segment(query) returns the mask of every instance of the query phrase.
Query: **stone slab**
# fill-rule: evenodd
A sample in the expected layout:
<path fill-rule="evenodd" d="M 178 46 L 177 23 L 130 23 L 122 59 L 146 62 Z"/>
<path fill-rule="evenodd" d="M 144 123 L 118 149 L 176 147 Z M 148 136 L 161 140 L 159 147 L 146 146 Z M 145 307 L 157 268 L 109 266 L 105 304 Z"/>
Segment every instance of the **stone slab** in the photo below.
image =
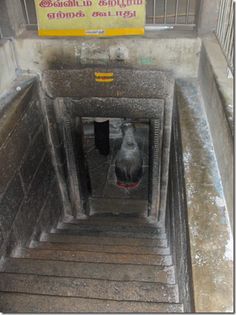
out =
<path fill-rule="evenodd" d="M 31 86 L 23 89 L 15 95 L 12 91 L 8 92 L 10 97 L 0 98 L 0 147 L 4 143 L 9 135 L 14 129 L 16 125 L 24 115 L 29 107 L 33 94 L 33 87 Z M 32 125 L 29 127 L 32 128 Z"/>
<path fill-rule="evenodd" d="M 49 192 L 50 184 L 54 177 L 53 175 L 53 171 L 49 156 L 46 154 L 43 159 L 36 173 L 31 186 L 28 194 L 24 201 L 20 210 L 17 214 L 14 224 L 16 231 L 16 235 L 18 236 L 20 244 L 25 244 L 31 237 L 38 219 L 41 210 L 46 200 L 47 196 Z"/>
<path fill-rule="evenodd" d="M 73 233 L 92 233 L 90 234 L 97 233 L 117 233 L 117 235 L 121 234 L 121 235 L 125 236 L 129 234 L 134 236 L 138 238 L 151 238 L 155 237 L 158 238 L 162 238 L 166 236 L 166 235 L 167 234 L 163 233 L 164 229 L 158 228 L 156 227 L 158 226 L 150 226 L 146 225 L 142 226 L 137 226 L 130 224 L 129 226 L 125 225 L 121 226 L 117 224 L 110 225 L 105 223 L 102 225 L 94 225 L 96 224 L 88 225 L 79 225 L 68 223 L 59 223 L 57 227 L 60 232 L 61 228 L 63 230 L 71 231 Z"/>
<path fill-rule="evenodd" d="M 25 197 L 21 181 L 19 175 L 16 175 L 12 180 L 7 189 L 3 197 L 0 201 L 0 219 L 2 230 L 3 230 L 5 235 L 7 235 L 8 234 L 13 222 L 19 208 L 24 197 Z"/>
<path fill-rule="evenodd" d="M 29 135 L 31 139 L 31 141 L 34 137 L 43 121 L 42 113 L 39 106 L 39 102 L 38 100 L 36 101 L 32 101 L 28 109 L 23 118 L 25 124 L 29 126 L 28 131 L 29 129 Z"/>
<path fill-rule="evenodd" d="M 231 231 L 229 218 L 225 203 L 221 180 L 219 174 L 208 123 L 204 112 L 204 108 L 199 87 L 195 80 L 187 81 L 178 81 L 182 95 L 178 102 L 179 107 L 185 177 L 191 247 L 192 272 L 193 276 L 193 287 L 195 306 L 196 312 L 233 312 L 233 239 Z M 222 151 L 224 147 L 222 143 Z"/>
<path fill-rule="evenodd" d="M 77 70 L 46 70 L 43 74 L 43 89 L 52 97 L 76 97 L 80 98 L 93 97 L 116 97 L 123 98 L 121 97 L 138 98 L 164 98 L 167 94 L 168 87 L 173 85 L 173 80 L 166 72 L 158 71 L 150 71 L 133 69 L 111 68 L 88 68 Z M 96 82 L 95 72 L 110 72 L 114 74 L 114 81 L 110 83 L 102 83 Z"/>
<path fill-rule="evenodd" d="M 56 226 L 58 221 L 62 216 L 62 205 L 61 198 L 58 186 L 58 183 L 56 182 L 56 178 L 54 178 L 51 183 L 51 187 L 50 190 L 49 195 L 41 212 L 40 215 L 36 228 L 38 236 L 40 237 L 41 233 L 48 232 L 51 228 L 52 226 Z"/>
<path fill-rule="evenodd" d="M 120 281 L 124 280 L 129 281 L 134 281 L 138 279 L 141 282 L 151 282 L 162 283 L 175 284 L 175 280 L 174 267 L 149 266 L 143 265 L 145 266 L 128 264 L 126 265 L 98 263 L 93 263 L 71 262 L 44 260 L 17 258 L 9 258 L 5 264 L 4 271 L 8 272 L 46 275 L 51 276 L 60 276 L 80 278 L 111 280 Z"/>
<path fill-rule="evenodd" d="M 47 249 L 66 250 L 71 251 L 75 250 L 88 251 L 103 252 L 110 253 L 143 254 L 148 254 L 167 255 L 171 254 L 169 248 L 163 247 L 144 247 L 128 246 L 124 244 L 122 245 L 108 245 L 86 244 L 74 244 L 76 243 L 71 244 L 60 242 L 59 243 L 53 242 L 52 243 L 48 242 L 41 242 L 39 243 L 35 243 L 34 246 L 35 247 L 43 249 Z"/>
<path fill-rule="evenodd" d="M 126 98 L 115 98 L 109 97 L 103 98 L 92 97 L 88 98 L 83 98 L 79 100 L 72 99 L 72 110 L 74 114 L 83 117 L 113 117 L 117 118 L 148 119 L 152 119 L 159 118 L 162 114 L 164 103 L 164 99 L 152 99 Z"/>
<path fill-rule="evenodd" d="M 125 243 L 128 246 L 140 246 L 151 247 L 153 246 L 164 247 L 168 246 L 166 238 L 158 239 L 133 238 L 129 237 L 129 238 L 120 237 L 116 236 L 99 236 L 99 238 L 96 236 L 72 235 L 74 234 L 53 233 L 55 234 L 44 234 L 41 236 L 41 240 L 53 242 L 77 243 L 85 244 L 89 244 L 106 245 L 121 245 Z"/>
<path fill-rule="evenodd" d="M 18 124 L 16 128 L 12 133 L 8 140 L 0 149 L 0 174 L 1 172 L 0 181 L 0 196 L 5 190 L 9 181 L 12 179 L 16 171 L 20 165 L 27 150 L 30 142 L 28 135 L 28 129 L 22 124 Z"/>
<path fill-rule="evenodd" d="M 38 133 L 33 140 L 27 153 L 23 163 L 20 169 L 20 174 L 21 174 L 24 185 L 26 191 L 28 191 L 29 187 L 42 158 L 45 153 L 46 149 L 46 145 L 45 141 L 44 136 L 41 130 L 40 129 Z"/>
<path fill-rule="evenodd" d="M 80 297 L 95 298 L 111 300 L 131 301 L 154 302 L 179 303 L 177 285 L 172 285 L 149 282 L 141 282 L 135 281 L 131 282 L 127 281 L 114 281 L 90 279 L 86 279 L 49 276 L 34 275 L 3 273 L 1 273 L 0 282 L 0 290 L 7 292 L 16 292 L 42 294 L 64 296 Z"/>
<path fill-rule="evenodd" d="M 46 259 L 68 261 L 86 262 L 107 263 L 132 264 L 143 265 L 168 266 L 172 265 L 172 255 L 161 255 L 143 254 L 139 254 L 106 253 L 100 252 L 78 251 L 73 251 L 73 253 L 69 251 L 65 250 L 41 249 L 33 249 L 26 249 L 22 250 L 22 257 L 36 259 Z"/>
<path fill-rule="evenodd" d="M 231 229 L 233 226 L 233 174 L 233 137 L 234 127 L 233 114 L 234 110 L 233 97 L 233 79 L 227 78 L 227 63 L 215 35 L 209 35 L 203 38 L 203 46 L 201 54 L 199 69 L 199 81 L 204 102 L 206 115 L 207 115 L 211 134 L 219 170 L 221 176 L 224 193 L 231 223 Z"/>
<path fill-rule="evenodd" d="M 174 313 L 183 312 L 183 305 L 176 303 L 156 303 L 134 302 L 126 302 L 111 300 L 110 301 L 98 299 L 92 299 L 56 297 L 44 295 L 39 295 L 15 293 L 5 293 L 1 292 L 0 301 L 0 307 L 3 312 L 20 312 L 24 313 L 29 312 L 49 313 L 54 312 L 58 313 L 62 312 L 81 313 L 91 313 L 100 312 L 98 313 L 111 312 L 117 313 L 121 312 L 125 313 L 128 312 L 141 313 L 145 312 L 150 313 Z"/>

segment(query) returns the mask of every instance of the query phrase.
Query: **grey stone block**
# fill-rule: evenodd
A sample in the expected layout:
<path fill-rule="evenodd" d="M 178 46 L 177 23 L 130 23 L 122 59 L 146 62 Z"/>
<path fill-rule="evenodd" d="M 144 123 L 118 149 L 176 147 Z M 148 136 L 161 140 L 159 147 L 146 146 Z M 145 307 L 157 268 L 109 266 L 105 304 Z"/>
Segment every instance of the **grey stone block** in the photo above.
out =
<path fill-rule="evenodd" d="M 84 98 L 80 100 L 73 100 L 71 110 L 79 116 L 84 117 L 98 117 L 137 118 L 141 119 L 145 118 L 150 119 L 158 118 L 162 113 L 165 101 L 162 99 L 144 99 L 146 100 L 135 98 L 100 98 L 92 97 L 90 98 Z"/>
<path fill-rule="evenodd" d="M 198 16 L 199 16 L 198 21 L 198 35 L 201 36 L 212 32 L 216 30 L 219 7 L 220 0 L 210 1 L 212 0 L 203 0 L 198 2 L 197 3 L 198 6 L 200 2 L 200 8 Z"/>
<path fill-rule="evenodd" d="M 45 153 L 46 147 L 44 136 L 41 130 L 35 137 L 34 141 L 33 142 L 28 151 L 21 168 L 20 171 L 23 181 L 25 189 L 28 190 L 30 184 L 32 179 L 33 178 L 36 171 L 42 158 L 44 153 Z"/>
<path fill-rule="evenodd" d="M 16 231 L 15 228 L 14 223 L 13 225 L 7 236 L 5 236 L 2 244 L 0 248 L 0 257 L 10 256 L 13 250 L 17 248 L 20 244 L 20 240 Z"/>
<path fill-rule="evenodd" d="M 207 109 L 209 122 L 211 129 L 212 137 L 218 165 L 220 174 L 222 179 L 223 188 L 230 219 L 232 225 L 233 219 L 233 209 L 234 191 L 233 186 L 234 180 L 233 176 L 234 154 L 233 145 L 233 141 L 230 128 L 227 121 L 221 99 L 215 82 L 214 81 L 212 92 L 212 99 L 211 106 Z"/>
<path fill-rule="evenodd" d="M 48 232 L 48 231 L 52 226 L 56 224 L 58 220 L 62 213 L 62 206 L 61 199 L 59 194 L 58 185 L 55 179 L 52 183 L 51 189 L 50 190 L 50 194 L 42 210 L 42 213 L 39 221 L 40 231 L 43 232 Z"/>
<path fill-rule="evenodd" d="M 0 220 L 4 234 L 8 234 L 7 233 L 11 226 L 22 201 L 24 197 L 24 193 L 22 188 L 21 181 L 19 175 L 16 175 L 11 182 L 4 195 L 1 201 L 0 202 Z"/>
<path fill-rule="evenodd" d="M 42 123 L 42 115 L 37 101 L 32 101 L 34 102 L 31 102 L 29 109 L 28 109 L 23 118 L 23 123 L 26 125 L 29 132 L 29 135 L 31 139 L 32 139 Z"/>
<path fill-rule="evenodd" d="M 6 1 L 4 0 L 2 0 L 0 3 L 1 3 L 0 18 L 0 25 L 1 31 L 3 36 L 14 36 L 14 30 L 13 30 L 10 22 L 9 15 L 7 11 Z"/>
<path fill-rule="evenodd" d="M 203 45 L 201 54 L 199 72 L 199 78 L 201 90 L 203 96 L 206 114 L 207 116 L 215 152 L 220 174 L 221 176 L 224 192 L 231 222 L 232 222 L 233 210 L 233 171 L 232 173 L 233 165 L 233 141 L 230 126 L 228 122 L 224 107 L 224 103 L 220 92 L 216 78 L 204 45 Z"/>
<path fill-rule="evenodd" d="M 173 80 L 169 78 L 166 72 L 158 71 L 149 71 L 133 69 L 124 69 L 110 68 L 106 69 L 106 72 L 112 72 L 114 77 L 113 83 L 106 83 L 96 82 L 95 72 L 104 72 L 104 68 L 86 68 L 88 69 L 72 70 L 49 70 L 44 72 L 43 77 L 43 86 L 48 95 L 55 97 L 112 97 L 149 98 L 156 98 L 166 96 L 168 93 L 168 86 L 173 86 Z"/>
<path fill-rule="evenodd" d="M 0 180 L 0 196 L 4 191 L 9 181 L 11 180 L 21 163 L 29 144 L 28 131 L 23 124 L 18 124 L 16 128 L 9 138 L 6 144 L 0 148 L 0 175 L 1 173 Z"/>
<path fill-rule="evenodd" d="M 61 218 L 63 205 L 62 204 L 61 199 L 59 194 L 58 185 L 55 177 L 52 181 L 50 185 L 49 193 L 47 197 L 44 205 L 40 212 L 40 214 L 37 222 L 33 232 L 31 240 L 35 241 L 39 241 L 40 239 L 40 235 L 44 232 L 49 232 L 52 227 L 56 227 L 57 224 L 59 219 Z"/>
<path fill-rule="evenodd" d="M 2 245 L 4 240 L 3 235 L 3 233 L 1 227 L 0 225 L 0 249 Z"/>
<path fill-rule="evenodd" d="M 213 71 L 208 59 L 205 47 L 203 45 L 201 52 L 199 68 L 199 80 L 201 88 L 201 89 L 205 103 L 208 103 L 208 105 L 211 101 L 212 86 L 214 78 L 213 77 Z"/>
<path fill-rule="evenodd" d="M 46 200 L 47 196 L 49 192 L 50 184 L 54 176 L 53 170 L 49 156 L 46 154 L 44 159 L 41 164 L 36 174 L 31 186 L 30 190 L 28 194 L 28 198 L 24 201 L 22 206 L 20 210 L 17 215 L 15 223 L 16 229 L 20 239 L 23 245 L 28 241 L 33 232 L 36 223 L 40 214 L 40 212 Z"/>
<path fill-rule="evenodd" d="M 6 37 L 19 35 L 24 29 L 25 25 L 25 21 L 22 8 L 21 1 L 15 0 L 9 1 L 5 0 L 1 0 L 0 2 L 1 6 L 0 15 L 0 26 L 2 30 L 3 35 Z"/>
<path fill-rule="evenodd" d="M 33 85 L 29 86 L 23 87 L 21 92 L 15 92 L 15 89 L 10 90 L 8 95 L 0 100 L 1 105 L 0 116 L 0 147 L 3 145 L 7 138 L 11 133 L 24 114 L 27 110 L 31 102 L 34 92 Z M 33 127 L 30 125 L 29 131 Z"/>
<path fill-rule="evenodd" d="M 103 64 L 101 65 L 107 64 L 110 58 L 109 59 L 109 54 L 107 50 L 96 45 L 95 44 L 92 48 L 87 45 L 82 45 L 80 53 L 80 56 L 81 64 Z"/>

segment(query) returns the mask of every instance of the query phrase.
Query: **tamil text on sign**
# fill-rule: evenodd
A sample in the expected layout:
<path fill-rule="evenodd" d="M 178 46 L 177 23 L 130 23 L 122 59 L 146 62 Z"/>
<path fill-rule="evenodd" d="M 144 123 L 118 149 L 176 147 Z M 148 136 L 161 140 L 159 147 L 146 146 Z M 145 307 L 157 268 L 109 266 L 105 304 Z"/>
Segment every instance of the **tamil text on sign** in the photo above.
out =
<path fill-rule="evenodd" d="M 38 23 L 39 33 L 40 36 L 108 36 L 131 35 L 141 35 L 144 33 L 145 13 L 145 0 L 35 0 Z"/>

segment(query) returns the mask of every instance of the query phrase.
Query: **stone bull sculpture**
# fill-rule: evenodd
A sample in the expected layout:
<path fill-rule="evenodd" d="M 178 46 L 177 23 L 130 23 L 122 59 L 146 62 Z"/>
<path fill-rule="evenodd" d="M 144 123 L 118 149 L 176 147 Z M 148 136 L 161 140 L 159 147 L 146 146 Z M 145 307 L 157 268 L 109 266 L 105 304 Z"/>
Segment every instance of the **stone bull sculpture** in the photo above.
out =
<path fill-rule="evenodd" d="M 143 172 L 142 166 L 143 164 L 143 160 L 142 155 L 139 148 L 134 136 L 135 129 L 132 123 L 126 122 L 122 126 L 123 139 L 120 150 L 118 152 L 115 159 L 115 172 L 117 179 L 117 186 L 121 188 L 131 189 L 135 188 L 139 185 Z"/>

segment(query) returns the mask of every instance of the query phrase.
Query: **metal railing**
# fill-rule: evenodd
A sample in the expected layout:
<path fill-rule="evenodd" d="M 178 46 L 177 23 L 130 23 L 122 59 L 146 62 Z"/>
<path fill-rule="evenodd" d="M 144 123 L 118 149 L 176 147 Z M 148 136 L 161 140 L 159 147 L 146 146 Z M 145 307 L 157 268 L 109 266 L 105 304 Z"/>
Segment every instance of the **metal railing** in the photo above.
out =
<path fill-rule="evenodd" d="M 201 0 L 146 0 L 146 25 L 150 27 L 151 30 L 154 25 L 162 25 L 178 26 L 178 25 L 190 27 L 194 27 L 196 25 L 196 21 L 197 3 Z M 25 16 L 26 26 L 29 29 L 33 29 L 37 27 L 37 21 L 35 9 L 33 0 L 20 0 L 22 4 L 23 10 Z"/>
<path fill-rule="evenodd" d="M 176 25 L 195 26 L 196 24 L 197 0 L 146 0 L 146 25 Z"/>
<path fill-rule="evenodd" d="M 234 1 L 232 0 L 221 0 L 220 3 L 218 18 L 216 32 L 216 36 L 218 40 L 224 54 L 226 58 L 229 68 L 233 71 L 234 55 Z"/>
<path fill-rule="evenodd" d="M 20 0 L 22 5 L 23 11 L 25 18 L 26 27 L 29 28 L 37 28 L 37 20 L 35 7 L 34 2 L 33 0 Z"/>

